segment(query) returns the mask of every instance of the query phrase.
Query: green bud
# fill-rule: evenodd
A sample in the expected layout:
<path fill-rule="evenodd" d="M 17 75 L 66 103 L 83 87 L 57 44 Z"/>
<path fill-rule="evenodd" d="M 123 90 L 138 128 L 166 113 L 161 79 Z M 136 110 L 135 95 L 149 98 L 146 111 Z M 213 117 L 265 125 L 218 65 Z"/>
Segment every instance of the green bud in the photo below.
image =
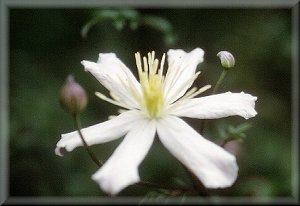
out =
<path fill-rule="evenodd" d="M 61 87 L 60 92 L 59 100 L 62 107 L 68 112 L 72 114 L 76 114 L 83 110 L 86 107 L 87 103 L 87 96 L 85 91 L 75 80 L 73 76 L 74 75 L 69 75 L 66 80 L 63 86 Z"/>
<path fill-rule="evenodd" d="M 229 68 L 234 67 L 235 63 L 235 61 L 234 57 L 230 52 L 226 51 L 221 51 L 216 55 L 220 58 L 222 66 L 226 68 Z"/>

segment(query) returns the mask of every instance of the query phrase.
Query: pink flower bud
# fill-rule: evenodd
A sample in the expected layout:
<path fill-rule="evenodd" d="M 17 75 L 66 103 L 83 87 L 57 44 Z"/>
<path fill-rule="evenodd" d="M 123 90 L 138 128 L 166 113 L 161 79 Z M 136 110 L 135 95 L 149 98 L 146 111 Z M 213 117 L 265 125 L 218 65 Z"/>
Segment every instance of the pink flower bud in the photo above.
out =
<path fill-rule="evenodd" d="M 235 63 L 235 59 L 233 55 L 230 52 L 226 51 L 221 51 L 216 55 L 220 58 L 222 66 L 225 68 L 229 68 L 234 67 Z"/>
<path fill-rule="evenodd" d="M 72 114 L 76 114 L 83 110 L 86 107 L 87 103 L 87 98 L 85 90 L 77 83 L 72 75 L 69 75 L 66 80 L 60 91 L 60 98 L 59 98 L 61 106 L 68 112 Z"/>

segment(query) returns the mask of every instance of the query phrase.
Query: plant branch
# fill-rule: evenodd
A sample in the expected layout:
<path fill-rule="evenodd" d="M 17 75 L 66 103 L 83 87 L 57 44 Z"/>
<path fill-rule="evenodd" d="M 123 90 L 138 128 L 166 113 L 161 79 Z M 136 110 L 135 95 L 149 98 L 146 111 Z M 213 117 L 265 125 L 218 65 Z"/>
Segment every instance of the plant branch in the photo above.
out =
<path fill-rule="evenodd" d="M 218 80 L 211 94 L 213 94 L 211 95 L 215 94 L 224 80 L 226 75 L 228 71 L 228 69 L 224 68 L 223 69 L 221 75 L 220 75 Z M 204 132 L 206 125 L 206 120 L 203 120 L 200 125 L 200 133 L 202 134 Z"/>
<path fill-rule="evenodd" d="M 83 143 L 85 149 L 91 158 L 99 168 L 100 167 L 104 164 L 100 161 L 99 161 L 95 155 L 90 149 L 85 140 L 81 131 L 81 126 L 80 121 L 79 114 L 75 114 L 74 116 L 74 120 L 75 126 Z"/>

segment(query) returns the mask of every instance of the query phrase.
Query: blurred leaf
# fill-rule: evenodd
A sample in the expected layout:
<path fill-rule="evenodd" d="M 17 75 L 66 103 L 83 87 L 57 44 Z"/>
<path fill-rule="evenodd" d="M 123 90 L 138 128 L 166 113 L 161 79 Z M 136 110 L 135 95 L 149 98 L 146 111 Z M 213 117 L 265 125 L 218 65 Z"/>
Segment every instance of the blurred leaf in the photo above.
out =
<path fill-rule="evenodd" d="M 152 28 L 162 32 L 164 40 L 167 45 L 171 45 L 175 43 L 177 39 L 176 35 L 170 22 L 165 18 L 159 16 L 147 15 L 142 15 L 135 10 L 131 9 L 117 9 L 115 10 L 101 10 L 95 13 L 93 18 L 89 21 L 82 27 L 81 34 L 82 38 L 86 38 L 88 33 L 92 27 L 99 23 L 105 22 L 106 21 L 111 22 L 114 27 L 119 31 L 123 30 L 128 23 L 130 30 L 136 30 L 140 26 L 144 26 Z"/>
<path fill-rule="evenodd" d="M 174 44 L 175 43 L 177 38 L 176 37 L 175 33 L 171 24 L 168 20 L 162 17 L 150 15 L 144 15 L 142 19 L 142 24 L 153 28 L 163 33 L 165 42 L 168 45 Z"/>
<path fill-rule="evenodd" d="M 246 138 L 246 134 L 244 132 L 251 128 L 252 127 L 251 123 L 246 122 L 236 126 L 231 125 L 219 126 L 218 129 L 219 135 L 223 140 L 222 146 L 223 144 L 224 146 L 227 142 L 235 140 L 237 141 L 241 141 Z"/>
<path fill-rule="evenodd" d="M 180 186 L 186 186 L 186 182 L 181 179 L 182 178 L 176 177 L 175 176 L 174 181 L 175 183 Z"/>
<path fill-rule="evenodd" d="M 98 23 L 101 23 L 106 21 L 110 22 L 114 25 L 117 30 L 121 31 L 125 26 L 127 21 L 129 21 L 130 26 L 131 30 L 137 28 L 138 24 L 139 15 L 140 15 L 136 10 L 128 9 L 115 9 L 117 10 L 105 9 L 107 10 L 102 10 L 98 11 L 95 13 L 93 18 L 84 25 L 81 31 L 81 36 L 86 39 L 87 34 L 93 26 L 94 26 Z"/>

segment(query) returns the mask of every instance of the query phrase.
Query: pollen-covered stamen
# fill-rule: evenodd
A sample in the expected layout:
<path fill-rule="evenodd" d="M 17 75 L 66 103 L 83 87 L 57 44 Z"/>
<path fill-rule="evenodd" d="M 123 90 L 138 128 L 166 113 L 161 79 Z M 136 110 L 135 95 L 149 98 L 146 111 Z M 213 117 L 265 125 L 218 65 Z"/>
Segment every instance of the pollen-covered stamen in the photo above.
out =
<path fill-rule="evenodd" d="M 161 113 L 164 107 L 163 88 L 162 89 L 163 79 L 163 66 L 165 55 L 163 55 L 159 71 L 158 69 L 159 63 L 158 59 L 155 59 L 155 55 L 154 50 L 152 53 L 148 53 L 148 58 L 143 57 L 143 68 L 140 54 L 138 53 L 135 54 L 136 61 L 140 82 L 142 87 L 143 95 L 143 99 L 141 103 L 148 115 L 152 118 L 158 118 Z"/>

